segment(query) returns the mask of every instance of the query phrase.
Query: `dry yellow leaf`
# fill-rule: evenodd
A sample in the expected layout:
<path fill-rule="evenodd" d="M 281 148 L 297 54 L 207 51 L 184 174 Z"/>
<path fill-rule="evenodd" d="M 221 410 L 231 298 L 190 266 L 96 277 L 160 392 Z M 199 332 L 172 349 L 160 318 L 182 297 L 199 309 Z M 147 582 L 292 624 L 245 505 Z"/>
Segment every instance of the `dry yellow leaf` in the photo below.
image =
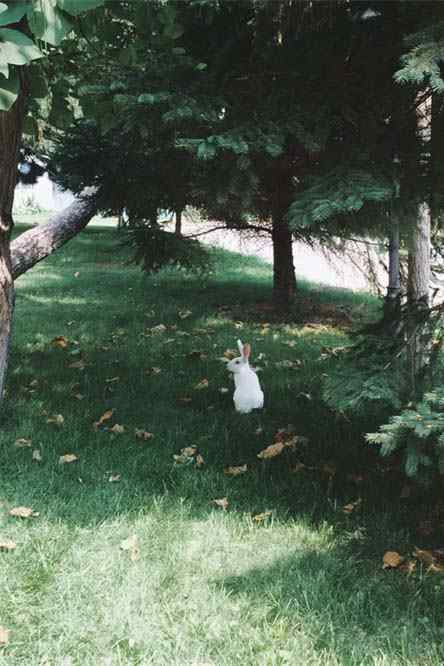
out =
<path fill-rule="evenodd" d="M 270 445 L 260 452 L 257 457 L 261 459 L 270 459 L 275 457 L 281 455 L 286 446 L 285 442 L 280 441 L 275 444 Z"/>
<path fill-rule="evenodd" d="M 141 429 L 135 428 L 135 434 L 136 438 L 144 440 L 148 440 L 154 438 L 154 434 L 150 432 Z"/>
<path fill-rule="evenodd" d="M 195 390 L 202 390 L 208 388 L 209 384 L 209 383 L 208 379 L 204 378 L 198 382 L 194 387 Z"/>
<path fill-rule="evenodd" d="M 18 438 L 15 442 L 15 447 L 20 448 L 32 447 L 32 441 L 31 439 L 23 438 Z"/>
<path fill-rule="evenodd" d="M 262 513 L 254 515 L 252 519 L 254 522 L 258 523 L 258 524 L 263 522 L 268 518 L 272 516 L 272 512 L 271 511 L 267 511 Z"/>
<path fill-rule="evenodd" d="M 19 506 L 20 507 L 15 507 L 10 510 L 9 513 L 11 516 L 23 518 L 37 517 L 39 514 L 33 511 L 33 509 L 29 507 Z"/>
<path fill-rule="evenodd" d="M 8 644 L 9 640 L 10 630 L 0 626 L 0 646 Z"/>
<path fill-rule="evenodd" d="M 49 424 L 53 424 L 58 426 L 62 426 L 64 423 L 64 418 L 62 414 L 55 414 L 48 417 L 46 422 Z"/>
<path fill-rule="evenodd" d="M 140 555 L 140 551 L 138 543 L 138 538 L 136 534 L 132 535 L 125 540 L 121 542 L 120 547 L 121 550 L 129 552 L 131 561 L 135 561 L 139 559 Z"/>
<path fill-rule="evenodd" d="M 121 434 L 125 432 L 125 428 L 124 426 L 117 423 L 110 428 L 109 427 L 109 432 L 111 432 L 117 434 Z"/>
<path fill-rule="evenodd" d="M 51 342 L 52 346 L 58 347 L 64 349 L 68 347 L 69 343 L 68 339 L 64 336 L 56 336 Z"/>
<path fill-rule="evenodd" d="M 247 464 L 245 464 L 241 466 L 228 466 L 224 468 L 224 474 L 228 476 L 238 476 L 243 474 L 247 472 Z"/>
<path fill-rule="evenodd" d="M 99 420 L 93 423 L 93 428 L 96 430 L 106 421 L 110 419 L 113 416 L 114 410 L 112 409 L 110 410 L 105 411 L 99 419 Z"/>
<path fill-rule="evenodd" d="M 74 454 L 65 454 L 59 457 L 59 464 L 66 464 L 74 462 L 79 460 L 78 456 Z"/>
<path fill-rule="evenodd" d="M 35 462 L 42 462 L 42 458 L 41 453 L 39 449 L 34 449 L 32 453 L 32 460 Z"/>
<path fill-rule="evenodd" d="M 229 503 L 229 502 L 226 496 L 224 498 L 212 500 L 212 504 L 213 504 L 221 508 L 225 511 L 228 509 Z"/>
<path fill-rule="evenodd" d="M 5 551 L 9 551 L 7 552 L 14 550 L 16 547 L 16 543 L 10 540 L 7 540 L 0 542 L 0 550 Z"/>
<path fill-rule="evenodd" d="M 360 506 L 362 502 L 362 501 L 361 497 L 355 501 L 350 503 L 349 503 L 342 508 L 343 513 L 348 514 L 352 513 L 354 510 Z"/>
<path fill-rule="evenodd" d="M 404 559 L 398 552 L 394 551 L 387 551 L 383 557 L 383 569 L 393 568 L 397 568 L 403 563 Z"/>

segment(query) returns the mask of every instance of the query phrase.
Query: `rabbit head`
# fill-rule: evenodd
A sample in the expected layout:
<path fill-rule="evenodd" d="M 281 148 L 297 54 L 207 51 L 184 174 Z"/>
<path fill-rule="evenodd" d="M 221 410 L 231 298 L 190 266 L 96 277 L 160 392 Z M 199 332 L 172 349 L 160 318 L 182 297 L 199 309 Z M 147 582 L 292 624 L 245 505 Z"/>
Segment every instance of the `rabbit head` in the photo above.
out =
<path fill-rule="evenodd" d="M 239 374 L 247 368 L 249 368 L 249 359 L 251 352 L 251 347 L 248 343 L 244 345 L 239 339 L 237 342 L 238 346 L 241 356 L 233 359 L 227 364 L 227 370 L 235 374 Z"/>

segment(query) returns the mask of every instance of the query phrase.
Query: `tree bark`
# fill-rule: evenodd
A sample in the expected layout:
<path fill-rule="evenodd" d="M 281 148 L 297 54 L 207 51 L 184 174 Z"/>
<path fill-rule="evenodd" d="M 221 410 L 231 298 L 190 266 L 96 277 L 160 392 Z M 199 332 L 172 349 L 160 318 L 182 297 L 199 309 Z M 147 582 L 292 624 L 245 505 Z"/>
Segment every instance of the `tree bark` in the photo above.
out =
<path fill-rule="evenodd" d="M 14 303 L 14 284 L 11 266 L 10 245 L 10 239 L 13 222 L 12 217 L 12 210 L 15 186 L 17 181 L 17 170 L 25 110 L 25 95 L 24 88 L 25 82 L 23 78 L 22 82 L 22 89 L 16 101 L 9 111 L 0 112 L 0 401 L 2 400 L 9 353 Z"/>
<path fill-rule="evenodd" d="M 285 308 L 289 307 L 296 291 L 296 281 L 293 254 L 292 234 L 287 221 L 284 219 L 284 215 L 279 212 L 272 215 L 273 268 L 273 300 L 277 306 Z"/>
<path fill-rule="evenodd" d="M 11 244 L 11 264 L 12 278 L 16 279 L 67 242 L 81 231 L 89 222 L 97 211 L 96 188 L 86 188 L 78 198 L 68 207 L 56 215 L 46 224 L 40 225 L 21 234 Z"/>
<path fill-rule="evenodd" d="M 398 325 L 400 320 L 401 300 L 400 269 L 400 234 L 399 221 L 392 218 L 390 228 L 390 235 L 388 255 L 389 275 L 387 291 L 384 306 L 384 318 L 389 324 L 392 323 Z"/>
<path fill-rule="evenodd" d="M 175 212 L 175 235 L 179 237 L 183 236 L 182 235 L 182 209 L 177 209 Z"/>

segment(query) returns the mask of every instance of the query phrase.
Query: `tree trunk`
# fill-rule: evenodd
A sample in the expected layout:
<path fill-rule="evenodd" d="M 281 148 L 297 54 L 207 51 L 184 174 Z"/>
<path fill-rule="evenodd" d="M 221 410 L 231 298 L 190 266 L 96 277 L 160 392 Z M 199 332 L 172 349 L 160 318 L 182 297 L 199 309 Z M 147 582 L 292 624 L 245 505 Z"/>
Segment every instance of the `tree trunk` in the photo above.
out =
<path fill-rule="evenodd" d="M 384 304 L 384 318 L 389 324 L 392 323 L 396 326 L 400 322 L 401 298 L 400 271 L 400 236 L 399 221 L 392 218 L 391 222 L 390 231 L 389 249 L 388 253 L 389 257 L 389 276 L 387 292 Z"/>
<path fill-rule="evenodd" d="M 287 308 L 289 307 L 296 291 L 296 281 L 293 256 L 292 234 L 288 224 L 282 213 L 275 213 L 272 218 L 273 265 L 273 299 L 275 304 L 280 307 Z"/>
<path fill-rule="evenodd" d="M 2 399 L 9 354 L 10 341 L 14 304 L 14 285 L 11 267 L 10 244 L 10 239 L 13 222 L 12 217 L 12 210 L 15 186 L 17 181 L 17 170 L 25 109 L 25 94 L 23 90 L 24 81 L 22 81 L 22 91 L 9 111 L 0 112 L 0 403 Z"/>
<path fill-rule="evenodd" d="M 47 223 L 40 225 L 21 234 L 11 244 L 11 267 L 13 280 L 17 278 L 63 245 L 82 230 L 89 222 L 97 211 L 97 202 L 95 196 L 96 188 L 86 188 L 76 200 Z"/>
<path fill-rule="evenodd" d="M 182 209 L 177 209 L 175 212 L 175 235 L 179 237 L 183 236 L 182 235 Z"/>

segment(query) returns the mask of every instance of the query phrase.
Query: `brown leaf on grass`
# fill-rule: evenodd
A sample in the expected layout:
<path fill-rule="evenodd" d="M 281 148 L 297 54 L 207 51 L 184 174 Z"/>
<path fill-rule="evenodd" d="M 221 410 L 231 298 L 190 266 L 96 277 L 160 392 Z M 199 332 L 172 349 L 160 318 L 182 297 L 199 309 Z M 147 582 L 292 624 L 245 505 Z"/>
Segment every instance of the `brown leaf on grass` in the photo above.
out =
<path fill-rule="evenodd" d="M 197 454 L 195 459 L 197 468 L 202 468 L 205 464 L 205 462 L 201 454 Z"/>
<path fill-rule="evenodd" d="M 144 441 L 154 438 L 154 434 L 145 430 L 141 429 L 135 428 L 135 437 L 139 439 L 146 440 Z"/>
<path fill-rule="evenodd" d="M 26 518 L 35 517 L 39 516 L 39 513 L 34 512 L 32 508 L 28 507 L 20 506 L 19 507 L 15 507 L 10 510 L 9 513 L 12 516 L 21 518 L 26 519 Z"/>
<path fill-rule="evenodd" d="M 125 432 L 125 428 L 123 425 L 116 423 L 110 429 L 109 427 L 109 432 L 111 432 L 115 434 L 121 434 Z"/>
<path fill-rule="evenodd" d="M 239 352 L 235 350 L 231 349 L 226 349 L 223 353 L 223 357 L 226 359 L 230 360 L 238 356 L 239 354 Z"/>
<path fill-rule="evenodd" d="M 192 311 L 190 310 L 180 310 L 178 313 L 179 318 L 182 319 L 182 320 L 187 318 L 192 315 Z"/>
<path fill-rule="evenodd" d="M 282 454 L 282 453 L 286 447 L 285 443 L 281 441 L 274 444 L 270 445 L 258 453 L 257 456 L 260 459 L 270 459 L 278 456 Z"/>
<path fill-rule="evenodd" d="M 162 371 L 162 369 L 158 367 L 149 367 L 151 368 L 147 368 L 144 372 L 144 374 L 149 376 L 156 375 L 160 374 Z"/>
<path fill-rule="evenodd" d="M 59 464 L 67 464 L 78 461 L 79 457 L 75 454 L 65 454 L 59 457 Z"/>
<path fill-rule="evenodd" d="M 60 427 L 63 426 L 65 420 L 63 415 L 61 414 L 55 414 L 50 416 L 49 416 L 46 421 L 47 424 L 52 424 L 56 425 Z"/>
<path fill-rule="evenodd" d="M 135 562 L 139 559 L 140 555 L 140 551 L 138 543 L 138 538 L 136 534 L 134 534 L 129 537 L 121 542 L 120 549 L 124 551 L 129 552 L 131 561 Z"/>
<path fill-rule="evenodd" d="M 382 568 L 385 569 L 393 568 L 397 568 L 404 562 L 404 558 L 396 551 L 387 551 L 383 557 L 383 563 Z"/>
<path fill-rule="evenodd" d="M 93 423 L 93 428 L 96 430 L 106 421 L 113 417 L 114 410 L 113 409 L 105 411 L 99 419 L 99 420 Z"/>
<path fill-rule="evenodd" d="M 225 498 L 218 499 L 214 499 L 211 503 L 223 509 L 223 511 L 226 511 L 228 509 L 229 503 L 227 497 L 223 497 Z"/>
<path fill-rule="evenodd" d="M 434 555 L 432 550 L 424 549 L 420 549 L 415 547 L 413 555 L 417 559 L 423 563 L 429 566 L 435 563 L 436 559 Z"/>
<path fill-rule="evenodd" d="M 9 641 L 10 630 L 5 628 L 5 627 L 0 626 L 0 646 L 3 645 L 7 645 Z"/>
<path fill-rule="evenodd" d="M 209 385 L 209 383 L 208 379 L 204 378 L 198 382 L 194 387 L 195 390 L 200 390 L 207 389 Z"/>
<path fill-rule="evenodd" d="M 0 551 L 4 551 L 9 552 L 16 549 L 16 543 L 10 540 L 6 540 L 1 542 L 0 543 Z"/>
<path fill-rule="evenodd" d="M 32 460 L 35 462 L 42 462 L 42 458 L 41 454 L 40 449 L 34 449 L 32 453 Z"/>
<path fill-rule="evenodd" d="M 31 439 L 23 438 L 18 438 L 15 442 L 15 447 L 20 448 L 28 448 L 32 446 L 32 441 Z"/>
<path fill-rule="evenodd" d="M 69 343 L 68 339 L 64 336 L 60 335 L 62 336 L 56 336 L 51 342 L 52 346 L 57 347 L 62 349 L 66 349 L 68 347 Z"/>
<path fill-rule="evenodd" d="M 435 562 L 433 562 L 429 567 L 427 570 L 427 572 L 438 573 L 444 573 L 444 564 Z"/>
<path fill-rule="evenodd" d="M 272 511 L 267 511 L 262 513 L 254 515 L 251 519 L 258 524 L 265 522 L 266 520 L 272 516 Z"/>
<path fill-rule="evenodd" d="M 238 476 L 243 474 L 247 472 L 247 464 L 245 464 L 241 466 L 228 466 L 224 468 L 224 474 L 228 476 Z"/>
<path fill-rule="evenodd" d="M 82 359 L 80 359 L 78 360 L 73 362 L 68 365 L 69 368 L 76 369 L 84 370 L 86 366 L 86 362 Z"/>
<path fill-rule="evenodd" d="M 355 501 L 347 504 L 342 508 L 342 512 L 348 515 L 352 513 L 360 506 L 362 502 L 362 498 L 359 498 Z"/>

